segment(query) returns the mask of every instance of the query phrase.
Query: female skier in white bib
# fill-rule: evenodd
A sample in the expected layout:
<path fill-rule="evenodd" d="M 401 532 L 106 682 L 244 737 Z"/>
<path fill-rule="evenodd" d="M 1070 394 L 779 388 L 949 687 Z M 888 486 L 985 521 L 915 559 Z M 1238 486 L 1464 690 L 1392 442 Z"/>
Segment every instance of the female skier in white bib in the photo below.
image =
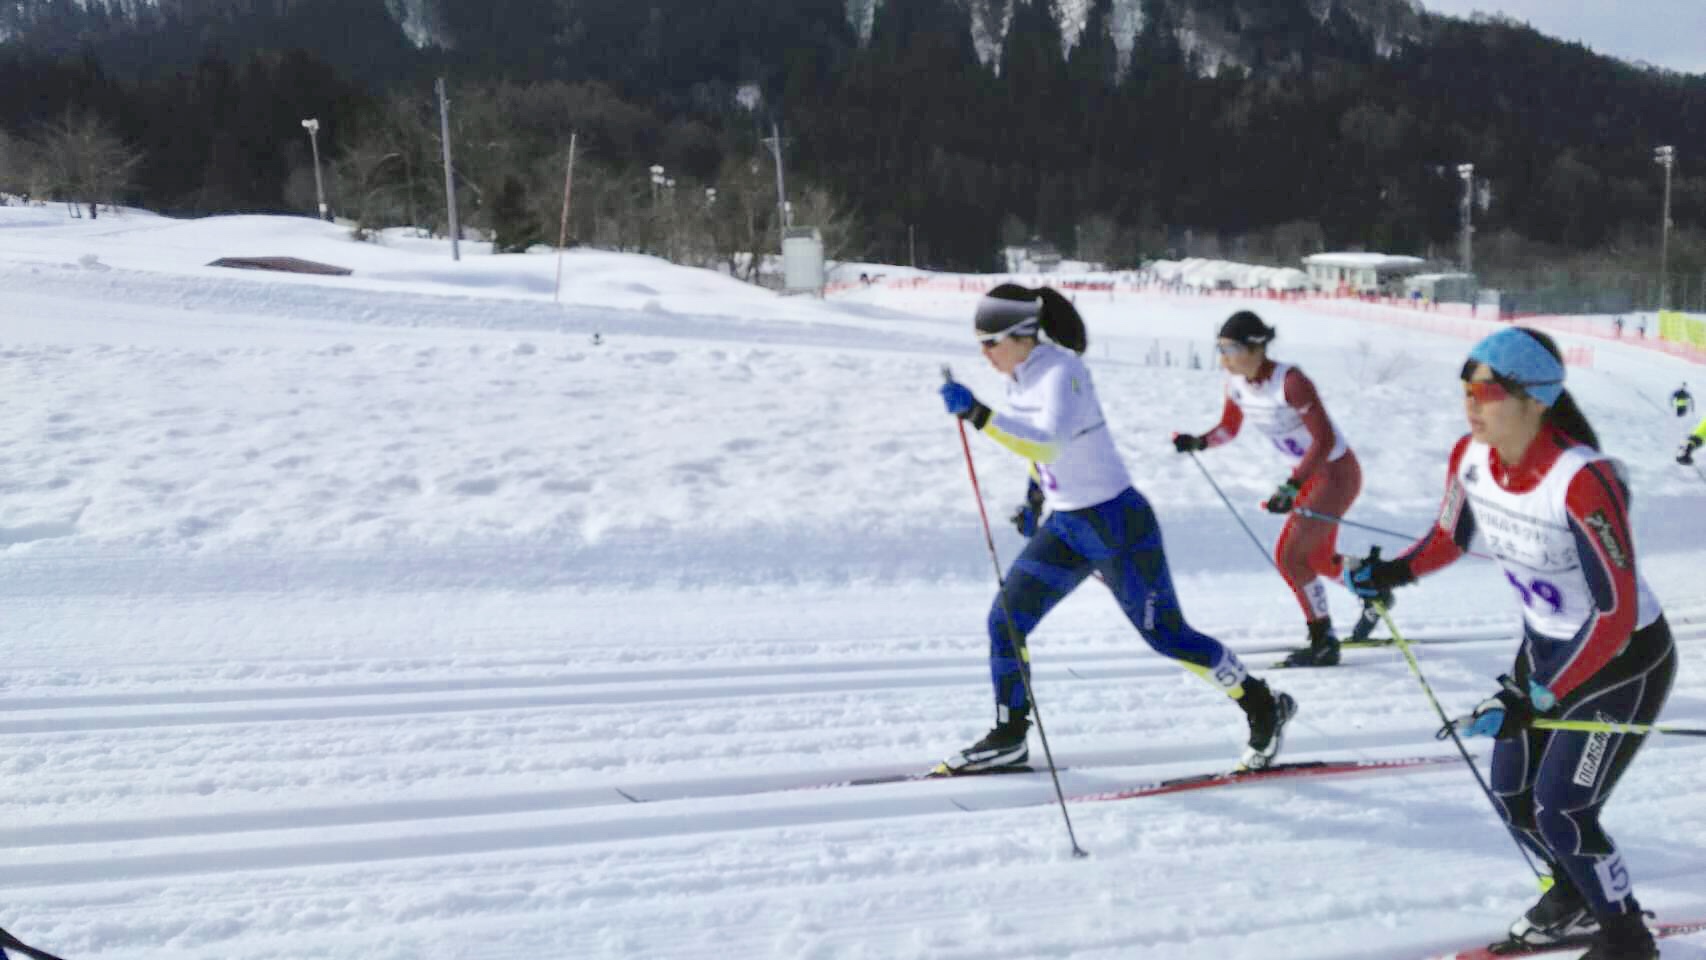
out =
<path fill-rule="evenodd" d="M 1451 453 L 1445 502 L 1436 527 L 1398 559 L 1347 564 L 1346 585 L 1372 599 L 1459 559 L 1479 531 L 1523 607 L 1524 637 L 1510 675 L 1499 677 L 1500 690 L 1453 725 L 1467 736 L 1495 736 L 1490 782 L 1502 815 L 1518 837 L 1551 867 L 1554 884 L 1510 929 L 1510 940 L 1527 945 L 1593 937 L 1583 960 L 1653 960 L 1659 956 L 1634 896 L 1629 872 L 1616 846 L 1600 825 L 1600 811 L 1644 740 L 1643 736 L 1533 729 L 1533 719 L 1653 724 L 1670 690 L 1676 663 L 1672 638 L 1658 602 L 1637 571 L 1637 555 L 1628 516 L 1628 493 L 1611 460 L 1599 452 L 1596 435 L 1564 387 L 1565 371 L 1558 348 L 1545 333 L 1509 327 L 1486 338 L 1472 350 L 1462 372 L 1470 432 Z"/>

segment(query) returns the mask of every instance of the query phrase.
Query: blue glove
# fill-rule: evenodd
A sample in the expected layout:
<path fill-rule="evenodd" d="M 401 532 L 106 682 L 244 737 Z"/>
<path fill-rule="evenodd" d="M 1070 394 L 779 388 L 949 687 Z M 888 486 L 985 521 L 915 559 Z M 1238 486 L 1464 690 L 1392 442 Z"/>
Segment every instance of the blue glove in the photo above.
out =
<path fill-rule="evenodd" d="M 1557 704 L 1557 698 L 1547 687 L 1531 679 L 1528 686 L 1529 700 L 1535 711 L 1544 713 L 1551 710 Z"/>
<path fill-rule="evenodd" d="M 1469 716 L 1456 718 L 1436 732 L 1436 739 L 1446 739 L 1454 729 L 1468 737 L 1484 736 L 1499 739 L 1511 739 L 1523 733 L 1534 718 L 1535 708 L 1527 694 L 1508 676 L 1499 676 L 1501 690 L 1477 706 Z"/>
<path fill-rule="evenodd" d="M 1010 519 L 1017 531 L 1026 538 L 1034 536 L 1040 526 L 1045 500 L 1042 490 L 1033 479 L 1028 485 L 1026 501 L 1011 515 Z"/>
<path fill-rule="evenodd" d="M 978 430 L 982 430 L 987 423 L 991 415 L 990 409 L 976 399 L 972 392 L 962 384 L 949 380 L 940 387 L 940 393 L 947 411 L 970 423 Z"/>
<path fill-rule="evenodd" d="M 972 392 L 965 386 L 957 382 L 949 381 L 940 388 L 940 392 L 948 413 L 962 415 L 970 410 L 977 401 Z"/>
<path fill-rule="evenodd" d="M 1392 588 L 1413 583 L 1415 579 L 1406 560 L 1381 560 L 1379 546 L 1371 547 L 1367 557 L 1355 563 L 1345 565 L 1342 579 L 1347 588 L 1363 599 L 1390 602 Z"/>

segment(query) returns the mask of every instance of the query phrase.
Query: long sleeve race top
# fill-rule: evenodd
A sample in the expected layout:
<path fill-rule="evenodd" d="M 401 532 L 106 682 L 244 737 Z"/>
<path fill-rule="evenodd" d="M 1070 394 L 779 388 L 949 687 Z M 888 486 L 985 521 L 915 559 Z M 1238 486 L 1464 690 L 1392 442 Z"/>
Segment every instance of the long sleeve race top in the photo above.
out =
<path fill-rule="evenodd" d="M 994 411 L 982 430 L 988 437 L 1029 461 L 1048 504 L 1054 510 L 1081 509 L 1106 502 L 1131 486 L 1130 476 L 1114 444 L 1087 368 L 1076 353 L 1043 341 L 1013 371 L 1001 409 Z"/>
<path fill-rule="evenodd" d="M 1608 457 L 1549 426 L 1543 429 L 1516 465 L 1505 465 L 1491 447 L 1463 436 L 1452 451 L 1445 499 L 1436 525 L 1403 555 L 1416 577 L 1441 569 L 1464 554 L 1473 536 L 1479 532 L 1523 604 L 1525 627 L 1533 648 L 1534 679 L 1562 699 L 1605 666 L 1622 649 L 1633 632 L 1654 622 L 1662 613 L 1657 600 L 1638 573 L 1625 486 Z"/>
<path fill-rule="evenodd" d="M 1228 376 L 1221 421 L 1204 437 L 1209 448 L 1234 440 L 1246 419 L 1294 464 L 1290 479 L 1301 487 L 1324 463 L 1340 459 L 1349 447 L 1331 422 L 1311 380 L 1299 368 L 1266 360 L 1252 380 L 1236 375 Z"/>

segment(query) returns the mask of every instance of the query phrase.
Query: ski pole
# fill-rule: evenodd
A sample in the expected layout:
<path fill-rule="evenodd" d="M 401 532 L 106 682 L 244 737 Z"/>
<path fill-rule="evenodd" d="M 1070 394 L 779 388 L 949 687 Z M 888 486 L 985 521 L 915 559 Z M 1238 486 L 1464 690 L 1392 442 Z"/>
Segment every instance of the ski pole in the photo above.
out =
<path fill-rule="evenodd" d="M 963 419 L 957 419 L 956 423 L 989 554 L 993 564 L 998 585 L 997 601 L 1002 611 L 1009 637 L 1014 638 L 1019 668 L 1019 675 L 1029 701 L 1074 856 L 1080 858 L 1089 856 L 1076 839 L 1055 763 L 1046 735 L 1039 703 L 1034 694 L 1027 650 L 1006 602 L 1004 591 L 1005 581 L 982 496 Z M 945 364 L 941 369 L 945 380 L 953 383 L 951 371 Z"/>
<path fill-rule="evenodd" d="M 1320 512 L 1306 507 L 1299 506 L 1294 508 L 1294 512 L 1308 519 L 1314 519 L 1412 541 L 1419 539 L 1400 532 L 1349 520 L 1343 517 Z M 1486 560 L 1495 559 L 1489 555 L 1475 551 L 1464 551 L 1467 555 Z"/>
<path fill-rule="evenodd" d="M 0 959 L 6 956 L 5 950 L 9 949 L 22 954 L 35 960 L 62 960 L 62 958 L 24 943 L 8 932 L 0 928 Z"/>
<path fill-rule="evenodd" d="M 1280 570 L 1277 563 L 1267 548 L 1243 519 L 1198 457 L 1195 451 L 1188 451 L 1190 457 L 1238 523 L 1270 565 L 1284 578 L 1284 572 Z"/>
<path fill-rule="evenodd" d="M 1532 728 L 1578 732 L 1644 735 L 1657 734 L 1706 737 L 1706 729 L 1687 728 L 1664 725 L 1630 724 L 1610 722 L 1554 720 L 1536 719 L 1531 724 Z"/>
<path fill-rule="evenodd" d="M 1376 598 L 1369 604 L 1378 613 L 1387 626 L 1395 643 L 1401 651 L 1429 701 L 1442 721 L 1444 728 L 1459 751 L 1481 790 L 1510 834 L 1520 853 L 1544 889 L 1547 883 L 1546 875 L 1539 869 L 1515 827 L 1506 821 L 1497 800 L 1463 743 L 1454 725 L 1443 709 L 1426 678 L 1410 646 L 1396 626 L 1384 602 Z"/>

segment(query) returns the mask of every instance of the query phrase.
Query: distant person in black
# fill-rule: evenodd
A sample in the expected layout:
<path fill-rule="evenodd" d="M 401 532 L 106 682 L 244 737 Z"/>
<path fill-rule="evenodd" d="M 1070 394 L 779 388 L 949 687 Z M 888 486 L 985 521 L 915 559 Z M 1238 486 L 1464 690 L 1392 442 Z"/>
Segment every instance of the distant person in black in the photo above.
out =
<path fill-rule="evenodd" d="M 1692 397 L 1688 390 L 1685 381 L 1678 389 L 1671 394 L 1671 398 L 1676 416 L 1680 418 L 1685 417 L 1692 411 L 1693 407 Z"/>

